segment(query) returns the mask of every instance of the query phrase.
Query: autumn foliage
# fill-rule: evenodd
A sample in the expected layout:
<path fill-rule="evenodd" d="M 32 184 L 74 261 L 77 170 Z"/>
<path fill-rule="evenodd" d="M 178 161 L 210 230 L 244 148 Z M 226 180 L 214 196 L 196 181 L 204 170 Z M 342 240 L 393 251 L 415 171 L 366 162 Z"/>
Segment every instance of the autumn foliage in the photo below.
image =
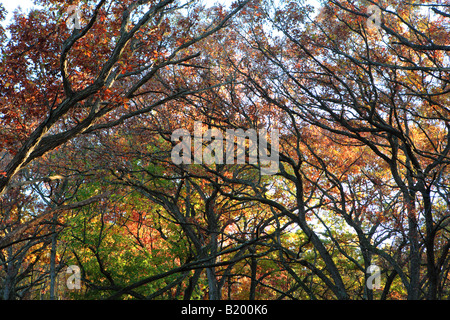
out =
<path fill-rule="evenodd" d="M 40 0 L 35 9 L 17 13 L 0 30 L 0 299 L 294 299 L 412 299 L 449 299 L 450 242 L 449 238 L 450 208 L 450 5 L 425 0 L 414 3 L 402 1 L 328 1 L 315 8 L 307 1 L 241 0 L 225 5 L 187 1 L 86 0 L 75 2 Z M 171 160 L 172 133 L 180 127 L 194 133 L 194 121 L 201 121 L 207 128 L 279 131 L 279 171 L 273 175 L 261 174 L 261 164 L 176 164 Z M 79 266 L 82 287 L 72 290 L 67 287 L 67 266 Z M 375 288 L 369 285 L 373 264 L 380 269 L 381 285 Z M 81 29 L 69 28 L 75 16 L 68 8 L 75 4 Z M 0 4 L 0 18 L 6 17 Z"/>

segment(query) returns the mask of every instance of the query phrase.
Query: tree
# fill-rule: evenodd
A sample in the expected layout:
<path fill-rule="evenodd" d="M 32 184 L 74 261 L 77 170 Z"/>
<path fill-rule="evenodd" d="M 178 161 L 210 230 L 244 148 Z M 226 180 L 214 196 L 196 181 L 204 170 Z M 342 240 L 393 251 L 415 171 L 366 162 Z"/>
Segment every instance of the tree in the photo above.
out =
<path fill-rule="evenodd" d="M 408 291 L 408 298 L 418 299 L 425 284 L 428 299 L 437 299 L 440 274 L 444 269 L 441 263 L 447 259 L 448 245 L 435 246 L 437 232 L 446 232 L 447 210 L 440 210 L 445 199 L 439 199 L 439 176 L 447 176 L 450 146 L 448 136 L 448 110 L 445 105 L 448 100 L 448 70 L 445 66 L 444 53 L 448 51 L 448 30 L 443 22 L 448 16 L 435 5 L 429 5 L 437 15 L 425 24 L 423 14 L 414 9 L 418 6 L 398 2 L 397 12 L 382 7 L 383 21 L 379 30 L 369 30 L 365 22 L 369 16 L 362 4 L 343 1 L 331 1 L 310 24 L 305 22 L 305 16 L 300 7 L 291 3 L 274 10 L 267 6 L 259 11 L 259 16 L 283 34 L 278 43 L 266 41 L 268 37 L 258 23 L 249 24 L 252 37 L 247 42 L 267 67 L 261 70 L 250 63 L 239 69 L 251 90 L 286 115 L 290 122 L 288 127 L 294 135 L 295 158 L 286 155 L 282 158 L 293 171 L 280 172 L 286 179 L 295 182 L 298 216 L 277 201 L 271 204 L 297 221 L 322 256 L 332 279 L 330 286 L 338 298 L 347 298 L 345 287 L 341 276 L 323 243 L 306 223 L 306 214 L 309 210 L 305 182 L 310 179 L 321 191 L 320 199 L 326 196 L 358 235 L 363 250 L 388 258 L 384 253 L 370 243 L 370 238 L 354 220 L 353 212 L 345 208 L 347 199 L 345 171 L 361 168 L 357 160 L 337 175 L 333 167 L 342 166 L 342 162 L 330 163 L 330 149 L 339 150 L 344 145 L 339 157 L 365 145 L 379 161 L 370 161 L 372 168 L 365 168 L 365 175 L 375 189 L 392 184 L 401 199 L 402 216 L 395 219 L 408 222 L 397 227 L 405 232 L 410 262 L 407 276 L 393 259 L 389 259 Z M 316 142 L 305 141 L 310 126 L 334 141 L 324 155 Z M 303 168 L 308 162 L 325 175 L 328 182 L 310 175 L 303 176 Z M 422 245 L 426 253 L 427 277 L 421 279 Z M 304 143 L 317 163 L 310 163 L 299 144 Z M 325 187 L 327 183 L 338 190 L 339 199 Z M 381 170 L 388 170 L 389 176 L 380 176 Z M 383 207 L 394 204 L 383 201 Z M 441 253 L 438 264 L 435 255 Z M 353 201 L 362 202 L 356 198 L 353 193 Z"/>
<path fill-rule="evenodd" d="M 42 291 L 51 298 L 104 299 L 442 299 L 449 297 L 449 158 L 450 146 L 448 98 L 449 6 L 425 1 L 418 3 L 333 0 L 322 3 L 317 13 L 305 2 L 258 0 L 238 1 L 227 8 L 221 5 L 206 7 L 196 2 L 106 1 L 79 4 L 81 29 L 67 30 L 71 24 L 68 4 L 45 0 L 45 8 L 23 16 L 17 15 L 2 49 L 0 120 L 2 124 L 0 250 L 3 299 L 37 298 Z M 70 293 L 56 284 L 65 266 L 73 264 L 80 266 L 83 290 Z M 267 174 L 262 156 L 252 162 L 251 140 L 264 139 L 260 132 L 267 134 L 267 154 L 278 160 L 275 174 Z M 174 161 L 173 156 L 180 144 L 173 134 L 184 128 L 182 140 L 194 141 L 200 131 L 218 134 L 186 147 L 190 162 Z M 239 130 L 249 135 L 240 146 L 220 143 L 219 138 Z M 246 163 L 220 161 L 220 150 L 243 155 Z M 381 270 L 381 287 L 371 287 L 373 264 Z M 208 161 L 195 161 L 198 150 L 212 154 Z"/>
<path fill-rule="evenodd" d="M 202 30 L 195 30 L 195 17 L 201 8 L 194 4 L 190 8 L 190 16 L 184 17 L 178 13 L 182 8 L 186 11 L 187 5 L 171 0 L 158 2 L 140 1 L 114 2 L 106 9 L 104 0 L 98 2 L 93 12 L 87 4 L 81 9 L 83 14 L 90 15 L 87 24 L 80 30 L 74 29 L 70 36 L 61 17 L 56 15 L 56 11 L 62 13 L 66 7 L 50 1 L 45 10 L 31 12 L 28 18 L 18 16 L 16 24 L 10 28 L 13 32 L 11 40 L 2 50 L 2 120 L 3 124 L 2 147 L 8 153 L 4 156 L 5 166 L 0 182 L 0 191 L 2 195 L 14 176 L 25 166 L 35 159 L 65 143 L 76 135 L 116 125 L 131 117 L 150 111 L 156 106 L 186 94 L 185 90 L 176 87 L 176 92 L 163 90 L 163 83 L 153 80 L 163 68 L 182 64 L 198 56 L 199 52 L 189 52 L 190 47 L 220 29 L 237 12 L 244 6 L 245 1 L 219 21 Z M 130 99 L 138 97 L 152 91 L 153 104 L 145 108 L 127 111 Z M 191 25 L 186 29 L 171 28 L 171 20 L 178 21 L 178 26 Z M 21 117 L 27 119 L 28 123 L 18 122 Z M 22 108 L 12 108 L 17 103 Z M 100 36 L 101 42 L 94 41 Z M 12 138 L 19 135 L 19 140 Z"/>
<path fill-rule="evenodd" d="M 85 2 L 78 7 L 82 16 L 81 29 L 77 29 L 78 22 L 72 32 L 67 28 L 70 18 L 69 5 L 58 1 L 43 1 L 44 10 L 34 10 L 27 16 L 16 14 L 14 22 L 8 27 L 12 37 L 6 38 L 2 28 L 1 35 L 3 43 L 0 71 L 2 75 L 0 94 L 1 148 L 0 195 L 4 204 L 14 188 L 38 183 L 64 179 L 61 175 L 45 175 L 35 167 L 29 172 L 37 175 L 21 179 L 22 173 L 36 161 L 70 142 L 80 135 L 85 135 L 123 124 L 126 120 L 150 112 L 157 106 L 162 105 L 176 98 L 190 93 L 188 89 L 171 82 L 170 73 L 165 71 L 175 67 L 188 70 L 194 67 L 187 63 L 202 55 L 201 51 L 193 52 L 190 47 L 220 30 L 245 4 L 244 0 L 233 10 L 224 14 L 208 24 L 199 24 L 198 19 L 202 6 L 195 2 L 161 1 L 102 1 L 97 3 Z M 25 223 L 21 221 L 1 241 L 2 248 L 8 248 L 25 236 L 24 230 L 33 233 L 32 239 L 38 237 L 42 223 L 53 214 L 54 222 L 59 218 L 54 213 L 90 204 L 103 198 L 104 194 L 94 194 L 92 198 L 69 204 L 63 204 L 73 200 L 75 195 L 52 204 L 47 203 L 49 210 L 42 210 L 40 215 L 28 215 L 32 220 Z M 144 106 L 139 105 L 143 96 L 148 103 Z M 195 88 L 203 91 L 207 88 Z"/>

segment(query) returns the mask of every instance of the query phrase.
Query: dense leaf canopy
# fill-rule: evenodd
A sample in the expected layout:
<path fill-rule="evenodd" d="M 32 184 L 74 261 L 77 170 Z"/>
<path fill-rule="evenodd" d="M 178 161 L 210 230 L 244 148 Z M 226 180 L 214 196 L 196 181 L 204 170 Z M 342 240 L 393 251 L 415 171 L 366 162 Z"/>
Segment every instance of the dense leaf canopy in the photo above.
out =
<path fill-rule="evenodd" d="M 450 4 L 431 1 L 330 0 L 312 4 L 307 1 L 239 0 L 226 5 L 197 1 L 161 0 L 82 0 L 78 1 L 38 0 L 36 9 L 15 13 L 12 21 L 0 29 L 0 290 L 0 299 L 356 299 L 450 299 Z M 277 171 L 266 175 L 261 161 L 251 162 L 250 137 L 244 140 L 244 163 L 219 161 L 217 137 L 196 141 L 198 129 L 202 133 L 266 132 L 271 156 L 277 147 Z M 192 134 L 189 163 L 173 161 L 173 149 L 180 141 L 172 137 L 178 128 Z M 210 161 L 197 161 L 198 150 L 211 153 Z M 373 265 L 380 274 L 374 287 Z M 74 265 L 80 273 L 70 278 L 71 269 Z M 0 4 L 0 20 L 7 14 Z M 80 277 L 79 287 L 69 282 Z"/>

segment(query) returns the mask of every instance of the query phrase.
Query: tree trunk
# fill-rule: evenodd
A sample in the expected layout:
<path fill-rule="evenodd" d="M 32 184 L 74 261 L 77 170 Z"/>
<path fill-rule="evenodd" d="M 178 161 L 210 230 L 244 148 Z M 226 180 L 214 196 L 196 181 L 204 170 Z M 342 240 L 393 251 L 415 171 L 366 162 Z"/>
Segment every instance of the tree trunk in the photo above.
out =
<path fill-rule="evenodd" d="M 215 271 L 215 267 L 206 268 L 206 269 L 209 288 L 209 299 L 212 300 L 219 300 L 221 299 L 221 295 L 219 290 L 219 286 L 216 275 Z M 211 250 L 209 254 L 213 257 L 210 261 L 213 265 L 216 261 L 216 257 L 215 256 L 217 252 L 217 236 L 215 232 L 213 232 L 210 237 L 211 238 L 210 243 Z"/>
<path fill-rule="evenodd" d="M 418 226 L 415 207 L 414 200 L 415 197 L 408 194 L 409 195 L 405 195 L 407 209 L 408 219 L 408 224 L 409 230 L 408 235 L 410 243 L 410 262 L 409 267 L 410 279 L 410 283 L 408 291 L 408 300 L 419 300 L 420 269 L 420 254 L 419 241 Z"/>
<path fill-rule="evenodd" d="M 249 300 L 255 300 L 256 296 L 256 288 L 257 280 L 256 282 L 257 270 L 257 261 L 254 255 L 255 253 L 255 248 L 253 245 L 250 250 L 251 254 L 252 254 L 251 261 L 251 284 L 249 296 Z"/>
<path fill-rule="evenodd" d="M 56 271 L 56 250 L 57 240 L 56 227 L 57 215 L 56 212 L 53 216 L 52 223 L 53 221 L 52 230 L 52 243 L 50 255 L 50 300 L 55 300 L 55 293 Z"/>
<path fill-rule="evenodd" d="M 434 248 L 435 240 L 434 242 L 436 233 L 434 227 L 432 216 L 432 208 L 431 197 L 429 191 L 424 188 L 421 192 L 423 199 L 425 221 L 426 231 L 425 243 L 427 260 L 427 268 L 428 290 L 428 294 L 427 299 L 432 300 L 437 300 L 438 282 L 438 271 L 436 267 L 435 256 L 435 246 Z"/>
<path fill-rule="evenodd" d="M 212 268 L 206 268 L 207 275 L 209 288 L 209 300 L 220 300 L 220 294 L 218 288 L 218 284 L 215 272 L 215 267 L 210 267 Z"/>

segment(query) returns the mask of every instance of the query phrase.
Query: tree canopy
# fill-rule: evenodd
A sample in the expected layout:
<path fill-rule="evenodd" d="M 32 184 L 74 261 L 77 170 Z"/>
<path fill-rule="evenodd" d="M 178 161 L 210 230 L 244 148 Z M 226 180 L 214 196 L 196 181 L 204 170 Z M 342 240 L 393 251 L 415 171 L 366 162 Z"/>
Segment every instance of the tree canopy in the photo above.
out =
<path fill-rule="evenodd" d="M 433 300 L 450 298 L 450 4 L 433 1 L 331 0 L 313 4 L 307 1 L 239 0 L 225 4 L 198 1 L 160 0 L 82 0 L 78 1 L 38 0 L 36 8 L 25 13 L 18 10 L 6 27 L 0 30 L 0 299 L 112 299 L 217 300 L 226 299 L 347 300 Z M 237 143 L 228 144 L 224 137 L 232 132 Z M 267 157 L 278 163 L 267 172 Z M 188 161 L 174 161 L 174 151 Z M 226 156 L 238 158 L 245 161 L 223 161 Z M 0 21 L 7 13 L 0 4 Z"/>

